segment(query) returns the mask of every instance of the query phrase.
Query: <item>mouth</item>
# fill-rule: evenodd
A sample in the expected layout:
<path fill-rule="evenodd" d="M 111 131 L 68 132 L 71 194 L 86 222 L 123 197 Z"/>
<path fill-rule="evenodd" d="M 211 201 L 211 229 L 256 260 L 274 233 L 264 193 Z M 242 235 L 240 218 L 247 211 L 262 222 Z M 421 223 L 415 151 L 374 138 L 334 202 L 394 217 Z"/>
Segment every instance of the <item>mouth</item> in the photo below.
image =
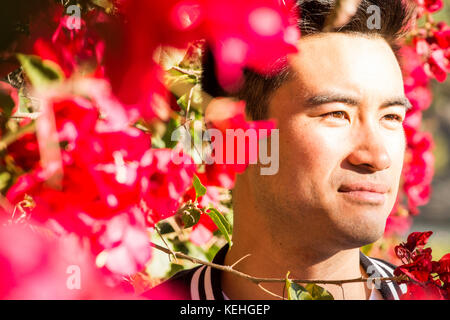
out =
<path fill-rule="evenodd" d="M 338 191 L 341 194 L 348 200 L 359 204 L 376 205 L 383 205 L 386 200 L 386 195 L 389 190 L 389 186 L 382 184 L 376 184 L 364 182 L 357 182 L 359 183 L 345 184 L 341 185 Z"/>

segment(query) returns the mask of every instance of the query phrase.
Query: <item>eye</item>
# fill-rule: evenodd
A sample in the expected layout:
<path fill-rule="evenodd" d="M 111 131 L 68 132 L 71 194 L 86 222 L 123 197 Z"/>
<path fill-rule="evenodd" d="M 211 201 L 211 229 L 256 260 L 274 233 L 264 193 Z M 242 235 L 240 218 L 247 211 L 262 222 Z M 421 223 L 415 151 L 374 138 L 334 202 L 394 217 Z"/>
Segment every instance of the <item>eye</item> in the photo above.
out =
<path fill-rule="evenodd" d="M 335 119 L 340 119 L 344 120 L 346 119 L 348 120 L 349 118 L 346 112 L 342 111 L 332 111 L 334 112 L 330 112 L 323 115 L 322 116 Z"/>
<path fill-rule="evenodd" d="M 389 115 L 385 115 L 384 118 L 390 121 L 397 121 L 401 123 L 403 122 L 403 118 L 401 116 L 394 114 L 387 114 Z"/>

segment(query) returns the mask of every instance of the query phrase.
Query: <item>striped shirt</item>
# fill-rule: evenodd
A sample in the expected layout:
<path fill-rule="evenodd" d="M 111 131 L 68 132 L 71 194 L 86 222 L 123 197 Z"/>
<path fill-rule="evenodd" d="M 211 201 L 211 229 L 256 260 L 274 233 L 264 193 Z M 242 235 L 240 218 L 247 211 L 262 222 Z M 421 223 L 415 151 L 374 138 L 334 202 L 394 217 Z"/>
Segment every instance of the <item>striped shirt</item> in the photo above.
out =
<path fill-rule="evenodd" d="M 202 265 L 188 270 L 184 270 L 178 273 L 168 280 L 143 294 L 143 297 L 154 299 L 206 300 L 229 300 L 221 288 L 221 270 L 208 266 Z M 393 277 L 393 273 L 395 266 L 383 260 L 369 257 L 360 252 L 360 263 L 369 277 L 377 278 L 380 277 Z M 401 295 L 406 292 L 406 285 L 402 284 L 400 285 L 391 281 L 381 281 L 379 284 L 379 289 L 373 289 L 369 300 L 398 300 Z M 212 262 L 216 264 L 223 265 L 228 247 L 226 244 L 216 255 Z"/>

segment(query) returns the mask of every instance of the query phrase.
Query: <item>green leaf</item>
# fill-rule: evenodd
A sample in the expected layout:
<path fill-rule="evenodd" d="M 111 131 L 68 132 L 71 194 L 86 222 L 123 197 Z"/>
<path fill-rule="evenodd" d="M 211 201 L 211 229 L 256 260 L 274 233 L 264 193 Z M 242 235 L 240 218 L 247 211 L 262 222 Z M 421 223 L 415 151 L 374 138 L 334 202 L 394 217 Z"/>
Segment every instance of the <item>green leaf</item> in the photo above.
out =
<path fill-rule="evenodd" d="M 368 255 L 369 255 L 370 252 L 373 246 L 373 242 L 372 244 L 364 245 L 366 246 L 361 247 L 361 249 L 360 249 L 363 254 Z"/>
<path fill-rule="evenodd" d="M 111 13 L 114 8 L 114 6 L 111 0 L 92 0 L 93 3 L 98 6 L 104 8 L 107 13 Z"/>
<path fill-rule="evenodd" d="M 231 227 L 228 221 L 219 211 L 214 208 L 210 207 L 206 213 L 211 218 L 218 228 L 220 232 L 224 235 L 225 238 L 228 242 L 231 247 L 232 243 L 230 236 L 231 232 Z"/>
<path fill-rule="evenodd" d="M 11 174 L 8 172 L 5 171 L 0 173 L 0 191 L 2 191 L 9 185 L 11 178 Z"/>
<path fill-rule="evenodd" d="M 168 278 L 169 278 L 176 274 L 176 273 L 185 269 L 183 265 L 178 264 L 174 263 L 171 263 L 170 268 L 167 273 L 166 276 Z"/>
<path fill-rule="evenodd" d="M 11 115 L 11 113 L 15 105 L 13 100 L 10 95 L 7 94 L 1 91 L 0 92 L 0 114 L 2 118 L 2 120 L 8 119 Z"/>
<path fill-rule="evenodd" d="M 31 99 L 27 97 L 24 93 L 24 88 L 22 87 L 19 91 L 18 95 L 19 99 L 19 103 L 17 111 L 20 114 L 26 114 L 31 113 L 37 111 L 33 109 L 33 105 Z"/>
<path fill-rule="evenodd" d="M 306 289 L 310 294 L 311 295 L 313 300 L 334 300 L 334 297 L 325 289 L 315 284 L 308 284 L 307 286 L 306 284 Z"/>
<path fill-rule="evenodd" d="M 197 224 L 200 218 L 201 214 L 200 210 L 196 209 L 192 209 L 194 210 L 188 210 L 184 211 L 182 215 L 182 219 L 184 226 L 184 228 L 189 228 Z"/>
<path fill-rule="evenodd" d="M 175 130 L 179 130 L 181 128 L 179 128 L 181 124 L 179 120 L 180 119 L 177 119 L 171 118 L 167 124 L 166 125 L 166 130 L 162 138 L 166 148 L 168 148 L 172 149 L 177 145 L 178 141 L 172 141 L 172 135 Z"/>
<path fill-rule="evenodd" d="M 166 148 L 166 147 L 165 143 L 161 137 L 154 135 L 156 136 L 152 136 L 151 142 L 152 146 L 152 148 L 157 149 L 159 149 Z"/>
<path fill-rule="evenodd" d="M 220 249 L 220 247 L 214 244 L 205 252 L 206 258 L 207 256 L 208 261 L 212 261 L 215 256 Z"/>
<path fill-rule="evenodd" d="M 309 292 L 302 286 L 289 280 L 288 276 L 289 276 L 290 272 L 288 272 L 286 276 L 286 282 L 285 284 L 288 295 L 288 300 L 313 300 L 313 298 Z"/>
<path fill-rule="evenodd" d="M 62 71 L 58 65 L 52 62 L 47 60 L 43 60 L 38 56 L 18 54 L 18 59 L 21 63 L 24 70 L 31 82 L 34 87 L 45 86 L 57 81 L 60 81 L 65 77 Z"/>
<path fill-rule="evenodd" d="M 185 111 L 187 110 L 188 100 L 187 96 L 188 95 L 184 94 L 182 96 L 177 99 L 177 103 L 180 108 Z"/>
<path fill-rule="evenodd" d="M 203 186 L 200 180 L 196 174 L 194 174 L 193 181 L 193 185 L 195 189 L 196 195 L 196 199 L 205 195 L 207 190 L 205 186 Z"/>

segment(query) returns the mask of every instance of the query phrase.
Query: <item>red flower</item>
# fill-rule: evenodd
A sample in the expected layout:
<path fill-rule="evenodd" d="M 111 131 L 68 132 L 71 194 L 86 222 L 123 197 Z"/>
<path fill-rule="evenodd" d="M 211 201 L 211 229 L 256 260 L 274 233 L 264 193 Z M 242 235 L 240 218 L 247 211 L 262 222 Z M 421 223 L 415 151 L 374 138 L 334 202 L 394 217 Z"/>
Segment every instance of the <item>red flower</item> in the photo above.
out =
<path fill-rule="evenodd" d="M 440 300 L 444 299 L 441 290 L 436 286 L 432 284 L 426 285 L 420 285 L 411 283 L 407 285 L 407 292 L 400 297 L 401 300 Z"/>
<path fill-rule="evenodd" d="M 290 0 L 281 2 L 277 0 L 250 0 L 245 2 L 234 0 L 228 1 L 216 0 L 203 2 L 205 7 L 205 30 L 217 62 L 216 66 L 218 73 L 219 82 L 225 89 L 235 89 L 242 77 L 242 68 L 247 67 L 262 73 L 274 73 L 286 64 L 286 55 L 297 51 L 296 43 L 300 35 L 297 26 L 297 19 L 295 2 Z"/>
<path fill-rule="evenodd" d="M 412 261 L 411 263 L 397 267 L 394 271 L 395 276 L 400 276 L 401 274 L 405 274 L 411 279 L 418 282 L 426 282 L 432 280 L 431 274 L 433 270 L 433 265 L 431 260 L 432 258 L 431 253 L 431 249 L 427 248 L 418 254 L 415 252 L 411 255 Z"/>
<path fill-rule="evenodd" d="M 196 245 L 200 246 L 206 243 L 212 239 L 214 230 L 217 230 L 217 227 L 210 217 L 205 214 L 202 214 L 198 223 L 194 226 L 192 231 L 189 236 L 189 240 Z"/>
<path fill-rule="evenodd" d="M 31 170 L 35 168 L 39 164 L 40 156 L 38 142 L 35 134 L 28 133 L 7 147 L 8 154 L 14 159 L 15 164 L 22 168 L 26 172 Z"/>
<path fill-rule="evenodd" d="M 143 178 L 141 184 L 142 197 L 150 211 L 147 222 L 152 226 L 159 221 L 173 215 L 178 208 L 183 196 L 192 184 L 193 176 L 196 170 L 194 162 L 189 156 L 170 149 L 151 149 L 146 152 L 141 161 L 141 165 L 143 168 Z"/>
<path fill-rule="evenodd" d="M 443 22 L 442 22 L 439 27 L 439 31 L 434 31 L 434 37 L 437 43 L 441 49 L 448 49 L 450 46 L 450 27 L 448 26 Z"/>
<path fill-rule="evenodd" d="M 420 255 L 424 246 L 427 242 L 429 237 L 433 234 L 432 230 L 427 232 L 414 232 L 409 235 L 406 243 L 402 243 L 395 247 L 395 252 L 398 258 L 399 258 L 405 263 L 411 263 L 416 258 L 418 254 Z M 428 253 L 431 258 L 431 251 L 426 250 L 422 252 L 426 255 Z"/>
<path fill-rule="evenodd" d="M 85 16 L 89 19 L 88 23 L 80 17 L 80 28 L 70 28 L 68 22 L 72 18 L 63 14 L 63 7 L 56 8 L 53 17 L 54 21 L 56 22 L 51 37 L 47 34 L 43 34 L 33 43 L 33 53 L 39 56 L 43 59 L 52 61 L 59 65 L 67 77 L 68 77 L 79 67 L 88 62 L 100 63 L 102 58 L 101 53 L 101 48 L 103 44 L 98 35 L 94 33 L 94 21 L 97 17 L 96 12 L 92 11 Z"/>
<path fill-rule="evenodd" d="M 32 300 L 63 299 L 129 299 L 134 297 L 105 284 L 108 279 L 95 266 L 93 256 L 83 248 L 78 238 L 68 235 L 58 238 L 46 234 L 40 225 L 34 225 L 32 230 L 29 225 L 10 225 L 8 226 L 0 226 L 0 299 L 28 299 Z"/>
<path fill-rule="evenodd" d="M 433 74 L 438 81 L 440 82 L 444 82 L 447 77 L 447 74 L 450 70 L 450 64 L 448 54 L 444 50 L 440 49 L 436 50 L 434 50 L 431 54 L 428 60 L 429 66 L 430 64 L 430 69 Z"/>
<path fill-rule="evenodd" d="M 403 185 L 403 189 L 408 197 L 408 204 L 411 214 L 417 214 L 418 212 L 417 207 L 426 204 L 429 200 L 431 188 L 431 182 L 434 172 L 434 157 L 432 152 L 433 142 L 431 135 L 427 133 L 419 132 L 409 126 L 405 125 L 405 129 L 408 145 L 407 155 L 403 170 L 403 177 L 404 181 Z"/>
<path fill-rule="evenodd" d="M 450 286 L 450 253 L 445 255 L 439 260 L 439 266 L 436 272 L 438 273 L 440 278 L 443 282 L 445 286 Z"/>
<path fill-rule="evenodd" d="M 411 228 L 412 223 L 412 219 L 408 216 L 398 216 L 394 214 L 397 211 L 393 211 L 388 217 L 386 224 L 385 231 L 385 236 L 388 237 L 392 235 L 394 233 L 399 235 L 404 234 Z"/>
<path fill-rule="evenodd" d="M 247 121 L 245 113 L 245 102 L 231 102 L 225 99 L 216 99 L 208 105 L 205 116 L 205 119 L 210 129 L 214 129 L 220 131 L 220 138 L 212 136 L 212 143 L 214 147 L 211 156 L 215 163 L 206 165 L 206 170 L 207 184 L 229 188 L 233 187 L 236 173 L 241 173 L 245 171 L 249 164 L 255 164 L 258 159 L 259 149 L 259 140 L 270 135 L 272 129 L 276 129 L 274 120 L 262 121 Z M 237 136 L 238 132 L 245 133 L 251 134 L 245 137 L 243 142 Z M 228 147 L 232 141 L 233 149 Z M 255 139 L 250 139 L 252 133 Z"/>
<path fill-rule="evenodd" d="M 98 243 L 103 250 L 101 253 L 104 257 L 104 266 L 113 273 L 123 275 L 131 275 L 143 269 L 146 263 L 150 260 L 151 254 L 151 249 L 149 240 L 149 236 L 146 230 L 145 225 L 144 214 L 137 208 L 132 208 L 129 212 L 117 215 L 109 220 L 99 223 L 103 226 L 101 235 L 98 238 Z"/>
<path fill-rule="evenodd" d="M 422 250 L 428 241 L 429 237 L 433 234 L 432 230 L 427 232 L 414 232 L 409 235 L 406 242 L 405 247 L 411 252 L 412 252 L 416 249 Z"/>
<path fill-rule="evenodd" d="M 428 12 L 432 13 L 440 10 L 443 6 L 443 1 L 441 0 L 416 0 L 416 1 L 421 7 L 425 8 Z"/>

